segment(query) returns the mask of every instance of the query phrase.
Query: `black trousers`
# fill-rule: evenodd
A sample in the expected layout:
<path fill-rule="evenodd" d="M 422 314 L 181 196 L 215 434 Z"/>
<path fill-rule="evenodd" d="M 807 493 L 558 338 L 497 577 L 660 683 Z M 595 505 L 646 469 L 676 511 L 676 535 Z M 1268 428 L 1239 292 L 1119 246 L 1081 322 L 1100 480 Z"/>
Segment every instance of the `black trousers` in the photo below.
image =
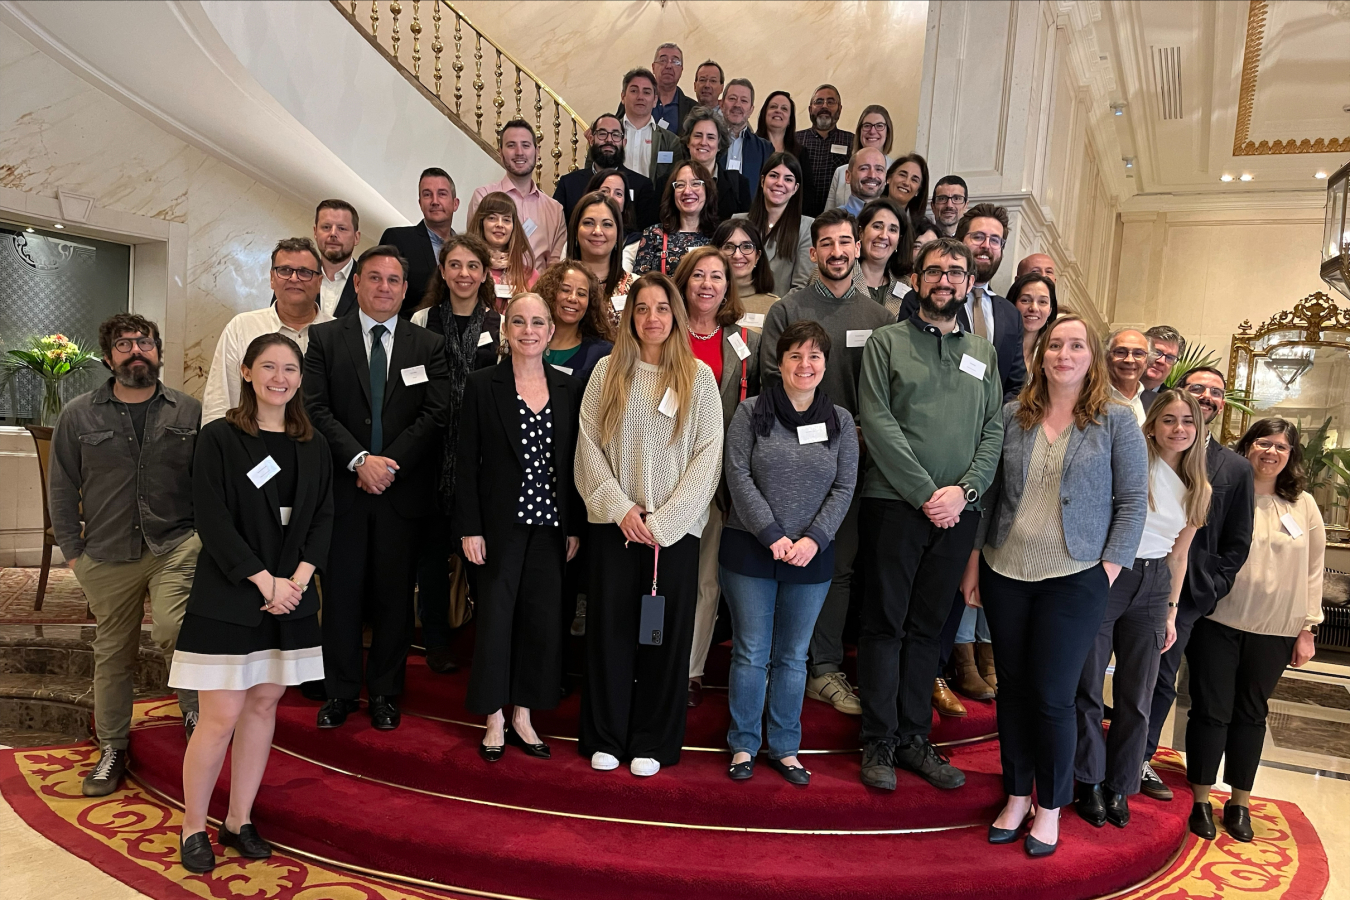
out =
<path fill-rule="evenodd" d="M 1060 808 L 1073 800 L 1076 735 L 1074 697 L 1086 657 L 1100 628 L 1107 603 L 1109 581 L 1102 565 L 1072 575 L 1030 582 L 1003 577 L 980 560 L 980 591 L 993 639 L 999 694 L 997 709 L 1004 788 L 1009 795 L 1029 797 L 1034 786 L 1040 807 Z"/>
<path fill-rule="evenodd" d="M 429 649 L 449 647 L 452 631 L 449 624 L 450 585 L 449 578 L 449 556 L 459 549 L 452 540 L 449 517 L 438 511 L 420 521 L 417 539 L 416 577 L 423 645 Z"/>
<path fill-rule="evenodd" d="M 1206 618 L 1196 623 L 1187 656 L 1190 667 L 1191 706 L 1186 731 L 1187 780 L 1196 785 L 1215 785 L 1221 757 L 1226 755 L 1225 780 L 1234 790 L 1252 790 L 1264 743 L 1268 702 L 1291 659 L 1296 637 L 1257 634 L 1241 631 Z"/>
<path fill-rule="evenodd" d="M 356 700 L 362 685 L 362 635 L 364 618 L 372 624 L 372 641 L 365 667 L 364 683 L 372 696 L 390 696 L 402 694 L 406 659 L 414 631 L 413 589 L 416 533 L 424 520 L 400 517 L 386 497 L 361 493 L 349 510 L 335 517 L 325 588 L 322 622 L 325 687 L 328 698 Z"/>
<path fill-rule="evenodd" d="M 688 665 L 692 643 L 698 581 L 699 539 L 691 534 L 660 550 L 658 591 L 665 599 L 664 641 L 660 646 L 638 645 L 641 595 L 652 592 L 653 548 L 637 544 L 626 546 L 619 526 L 591 524 L 587 533 L 591 544 L 586 639 L 587 676 L 581 707 L 579 751 L 584 758 L 603 751 L 620 759 L 651 758 L 666 766 L 678 763 L 686 725 Z"/>
<path fill-rule="evenodd" d="M 1171 587 L 1171 574 L 1166 558 L 1147 560 L 1138 558 L 1130 569 L 1121 571 L 1110 591 L 1104 618 L 1082 670 L 1076 697 L 1077 721 L 1076 779 L 1086 784 L 1103 783 L 1106 789 L 1128 795 L 1139 793 L 1142 767 L 1148 736 L 1148 719 L 1166 632 L 1167 602 Z M 1109 733 L 1102 732 L 1104 675 L 1114 650 L 1115 662 L 1113 681 L 1113 713 Z"/>
<path fill-rule="evenodd" d="M 862 715 L 860 740 L 864 743 L 926 737 L 931 729 L 931 687 L 938 664 L 939 636 L 972 548 L 980 514 L 966 510 L 956 525 L 947 529 L 935 527 L 924 514 L 905 501 L 863 498 L 859 516 L 860 554 L 866 577 L 858 646 L 858 676 Z"/>
<path fill-rule="evenodd" d="M 1144 759 L 1151 759 L 1158 747 L 1164 725 L 1177 695 L 1177 678 L 1182 657 L 1186 650 L 1194 627 L 1203 614 L 1190 597 L 1187 589 L 1183 587 L 1175 623 L 1176 639 L 1172 647 L 1161 657 L 1150 709 L 1148 728 L 1148 737 Z"/>
<path fill-rule="evenodd" d="M 470 713 L 488 715 L 510 705 L 534 709 L 554 709 L 560 701 L 561 609 L 559 597 L 565 562 L 565 536 L 558 526 L 511 525 L 504 535 L 488 541 L 485 563 L 478 579 L 480 594 L 476 610 L 475 652 L 466 701 Z"/>

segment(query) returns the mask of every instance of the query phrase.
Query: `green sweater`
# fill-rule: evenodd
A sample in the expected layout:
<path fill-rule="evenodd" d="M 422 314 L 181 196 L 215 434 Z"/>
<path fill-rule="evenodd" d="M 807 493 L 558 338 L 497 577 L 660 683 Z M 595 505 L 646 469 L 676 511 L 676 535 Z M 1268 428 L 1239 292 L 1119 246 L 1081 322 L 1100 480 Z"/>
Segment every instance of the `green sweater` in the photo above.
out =
<path fill-rule="evenodd" d="M 1003 397 L 995 349 L 985 338 L 957 331 L 941 336 L 920 326 L 917 317 L 874 330 L 864 349 L 859 389 L 860 420 L 867 451 L 867 466 L 863 487 L 863 497 L 905 500 L 918 509 L 940 488 L 963 483 L 983 495 L 992 483 L 1000 457 L 1003 439 L 1002 411 Z M 970 357 L 967 368 L 985 367 L 979 378 L 960 368 L 964 357 Z"/>

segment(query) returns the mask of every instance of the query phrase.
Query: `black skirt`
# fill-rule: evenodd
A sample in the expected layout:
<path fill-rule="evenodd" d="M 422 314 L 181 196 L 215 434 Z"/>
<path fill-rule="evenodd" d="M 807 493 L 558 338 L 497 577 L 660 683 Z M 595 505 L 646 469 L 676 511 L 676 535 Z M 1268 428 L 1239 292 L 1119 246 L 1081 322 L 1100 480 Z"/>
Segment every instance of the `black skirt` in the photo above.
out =
<path fill-rule="evenodd" d="M 198 690 L 245 690 L 259 684 L 295 685 L 323 679 L 322 636 L 317 615 L 287 620 L 266 613 L 257 626 L 248 627 L 189 613 L 184 616 L 171 666 L 169 685 L 174 688 Z"/>

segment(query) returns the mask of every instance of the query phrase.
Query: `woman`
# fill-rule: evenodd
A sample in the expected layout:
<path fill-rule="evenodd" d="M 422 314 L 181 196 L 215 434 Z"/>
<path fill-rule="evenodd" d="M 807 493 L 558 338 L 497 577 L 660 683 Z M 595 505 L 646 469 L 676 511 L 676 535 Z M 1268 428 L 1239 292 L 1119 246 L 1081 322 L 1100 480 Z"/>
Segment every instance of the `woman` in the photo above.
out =
<path fill-rule="evenodd" d="M 1282 418 L 1266 418 L 1253 423 L 1234 449 L 1252 464 L 1256 507 L 1250 552 L 1229 593 L 1209 616 L 1197 622 L 1186 649 L 1190 675 L 1191 706 L 1186 731 L 1187 778 L 1195 795 L 1189 830 L 1207 840 L 1216 835 L 1209 793 L 1218 776 L 1220 757 L 1226 759 L 1224 779 L 1233 791 L 1223 810 L 1224 829 L 1236 840 L 1250 842 L 1254 837 L 1248 808 L 1265 738 L 1268 702 L 1287 664 L 1299 668 L 1313 658 L 1316 629 L 1323 618 L 1322 608 L 1325 531 L 1320 511 L 1308 492 L 1298 426 Z"/>
<path fill-rule="evenodd" d="M 536 293 L 513 297 L 505 309 L 508 356 L 494 367 L 473 373 L 466 386 L 459 425 L 458 468 L 465 489 L 457 492 L 454 521 L 465 559 L 481 568 L 478 580 L 475 651 L 466 702 L 469 712 L 487 717 L 485 734 L 477 752 L 489 764 L 500 760 L 508 742 L 536 758 L 549 759 L 552 753 L 532 727 L 531 710 L 556 708 L 561 698 L 562 586 L 565 563 L 578 552 L 583 508 L 571 479 L 581 388 L 579 382 L 544 363 L 544 351 L 554 331 L 548 304 Z M 513 706 L 511 728 L 506 728 L 504 706 Z"/>
<path fill-rule="evenodd" d="M 924 244 L 936 239 L 939 235 L 937 228 L 931 219 L 926 218 L 916 221 L 911 217 L 915 232 L 915 236 L 912 257 L 916 262 Z"/>
<path fill-rule="evenodd" d="M 686 688 L 697 591 L 699 540 L 721 468 L 722 417 L 716 380 L 691 352 L 684 305 L 672 280 L 656 271 L 640 277 L 624 310 L 613 353 L 599 361 L 584 394 L 576 456 L 576 484 L 587 506 L 591 566 L 586 634 L 587 686 L 582 698 L 579 750 L 596 770 L 611 770 L 628 758 L 632 774 L 645 777 L 679 761 L 685 728 Z M 659 635 L 638 631 L 644 605 L 660 626 Z M 639 599 L 652 593 L 664 598 L 663 615 L 658 602 Z"/>
<path fill-rule="evenodd" d="M 1147 455 L 1141 430 L 1128 407 L 1111 402 L 1101 339 L 1077 316 L 1065 316 L 1055 323 L 1038 349 L 1020 397 L 1004 406 L 1005 436 L 998 476 L 990 490 L 975 547 L 961 584 L 968 605 L 985 608 L 997 650 L 998 714 L 1004 786 L 1010 798 L 988 832 L 990 843 L 1012 843 L 1032 811 L 1032 788 L 1038 803 L 1024 847 L 1031 856 L 1047 856 L 1057 848 L 1059 809 L 1073 799 L 1073 769 L 1076 737 L 1074 701 L 1078 678 L 1103 618 L 1111 583 L 1133 560 L 1142 535 L 1147 505 Z"/>
<path fill-rule="evenodd" d="M 859 213 L 858 222 L 861 233 L 860 244 L 859 271 L 872 299 L 884 307 L 894 316 L 898 316 L 904 296 L 911 290 L 907 280 L 913 266 L 912 246 L 914 239 L 910 219 L 893 199 L 883 197 L 868 202 Z"/>
<path fill-rule="evenodd" d="M 756 194 L 746 217 L 760 232 L 769 251 L 769 265 L 774 277 L 774 293 L 782 296 L 807 284 L 816 267 L 810 258 L 812 217 L 801 215 L 802 168 L 797 158 L 789 153 L 778 152 L 771 155 L 765 163 L 760 178 L 760 189 Z"/>
<path fill-rule="evenodd" d="M 613 198 L 602 191 L 593 191 L 583 196 L 574 209 L 569 228 L 568 258 L 579 262 L 590 272 L 602 287 L 593 300 L 598 309 L 602 309 L 610 324 L 607 333 L 617 326 L 621 309 L 626 299 L 633 276 L 623 268 L 623 250 L 621 246 L 621 214 Z"/>
<path fill-rule="evenodd" d="M 467 232 L 484 240 L 490 249 L 490 271 L 495 287 L 498 313 L 514 293 L 530 289 L 538 278 L 528 237 L 520 220 L 513 200 L 504 192 L 492 192 L 483 197 L 467 227 Z"/>
<path fill-rule="evenodd" d="M 640 239 L 640 231 L 636 223 L 636 206 L 629 202 L 627 183 L 620 169 L 604 169 L 596 172 L 588 182 L 587 193 L 598 192 L 612 199 L 619 213 L 617 220 L 621 226 L 622 238 L 620 243 L 624 245 Z"/>
<path fill-rule="evenodd" d="M 919 221 L 926 217 L 929 183 L 928 167 L 924 157 L 916 153 L 910 153 L 890 163 L 886 176 L 886 185 L 882 194 L 894 200 L 908 212 L 912 220 Z"/>
<path fill-rule="evenodd" d="M 715 246 L 697 248 L 684 256 L 673 280 L 684 301 L 690 345 L 696 359 L 708 366 L 717 382 L 722 404 L 721 430 L 723 434 L 740 402 L 759 393 L 758 365 L 759 335 L 737 324 L 743 314 L 729 261 Z M 697 706 L 701 701 L 702 680 L 717 613 L 719 594 L 717 558 L 726 502 L 725 492 L 719 489 L 708 509 L 707 523 L 702 532 L 699 556 L 699 582 L 689 674 L 689 706 Z"/>
<path fill-rule="evenodd" d="M 685 119 L 682 133 L 688 158 L 701 164 L 716 177 L 718 202 L 718 220 L 723 221 L 750 208 L 750 192 L 749 183 L 743 173 L 726 168 L 724 150 L 730 141 L 725 126 L 709 107 L 695 107 Z"/>
<path fill-rule="evenodd" d="M 728 775 L 735 781 L 750 778 L 761 743 L 761 719 L 767 719 L 768 765 L 793 784 L 808 785 L 811 775 L 798 760 L 808 644 L 833 575 L 834 537 L 851 501 L 857 479 L 858 442 L 852 416 L 817 389 L 825 369 L 831 338 L 817 322 L 800 320 L 785 328 L 775 348 L 782 381 L 775 381 L 763 395 L 740 403 L 729 428 L 726 443 L 725 474 L 732 501 L 720 542 L 718 571 L 733 619 L 733 643 L 729 690 L 731 720 L 727 741 L 733 754 Z"/>
<path fill-rule="evenodd" d="M 767 310 L 780 298 L 773 292 L 774 284 L 759 230 L 746 219 L 741 218 L 721 223 L 714 235 L 713 246 L 720 248 L 729 261 L 739 301 L 745 312 L 740 322 L 757 334 L 761 331 Z"/>
<path fill-rule="evenodd" d="M 890 152 L 893 141 L 893 129 L 890 115 L 884 106 L 873 104 L 864 108 L 858 120 L 849 150 L 849 159 L 861 148 L 873 147 L 881 151 L 889 168 L 891 164 Z M 850 199 L 850 189 L 846 179 L 848 164 L 837 167 L 832 176 L 826 208 L 843 207 Z"/>
<path fill-rule="evenodd" d="M 276 707 L 287 686 L 323 680 L 319 600 L 310 578 L 326 564 L 333 518 L 331 452 L 306 415 L 301 388 L 304 355 L 294 341 L 276 332 L 253 339 L 241 364 L 240 404 L 201 429 L 194 458 L 193 495 L 197 529 L 202 545 L 168 681 L 173 688 L 200 691 L 200 716 L 183 762 L 184 812 L 179 852 L 184 868 L 198 874 L 215 867 L 214 851 L 205 830 L 208 807 L 227 750 L 232 750 L 228 812 L 218 831 L 220 843 L 251 859 L 269 858 L 272 849 L 251 824 L 251 809 L 263 777 L 272 740 Z"/>
<path fill-rule="evenodd" d="M 1016 279 L 1009 290 L 1007 299 L 1014 304 L 1021 316 L 1023 328 L 1024 359 L 1032 359 L 1037 339 L 1059 314 L 1054 282 L 1039 273 L 1029 273 Z"/>
<path fill-rule="evenodd" d="M 576 378 L 584 388 L 597 361 L 612 350 L 610 320 L 601 303 L 601 289 L 594 274 L 581 263 L 574 260 L 563 260 L 547 268 L 536 285 L 538 294 L 546 300 L 555 330 L 543 355 L 543 362 Z"/>
<path fill-rule="evenodd" d="M 1075 770 L 1078 787 L 1077 809 L 1080 815 L 1097 828 L 1108 822 L 1123 829 L 1130 819 L 1128 796 L 1138 793 L 1148 738 L 1148 721 L 1162 653 L 1175 642 L 1177 606 L 1186 575 L 1188 552 L 1196 530 L 1205 524 L 1211 492 L 1206 470 L 1205 443 L 1198 435 L 1205 418 L 1194 396 L 1182 390 L 1163 390 L 1154 400 L 1142 427 L 1149 459 L 1148 493 L 1150 498 L 1143 533 L 1132 568 L 1121 572 L 1109 594 L 1105 616 L 1082 671 L 1076 700 L 1078 735 Z M 1103 734 L 1103 682 L 1113 651 L 1115 662 L 1110 733 Z"/>
<path fill-rule="evenodd" d="M 770 141 L 775 151 L 791 154 L 795 158 L 800 158 L 800 148 L 796 140 L 795 103 L 787 91 L 773 91 L 766 99 L 763 104 L 755 133 L 760 137 Z"/>
<path fill-rule="evenodd" d="M 660 221 L 644 230 L 640 241 L 625 248 L 623 254 L 625 270 L 639 275 L 654 271 L 669 275 L 673 274 L 684 254 L 692 249 L 709 243 L 717 225 L 718 192 L 709 170 L 697 161 L 682 161 L 673 170 L 664 190 L 660 206 Z"/>

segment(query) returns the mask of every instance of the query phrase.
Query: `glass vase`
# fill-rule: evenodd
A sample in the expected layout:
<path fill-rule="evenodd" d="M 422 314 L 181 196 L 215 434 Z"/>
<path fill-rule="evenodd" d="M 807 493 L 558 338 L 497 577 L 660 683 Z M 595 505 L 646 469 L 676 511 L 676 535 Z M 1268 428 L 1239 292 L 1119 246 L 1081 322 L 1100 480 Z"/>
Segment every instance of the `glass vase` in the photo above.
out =
<path fill-rule="evenodd" d="M 48 427 L 54 426 L 63 406 L 62 383 L 60 379 L 43 377 L 42 382 L 42 394 L 38 420 L 38 424 Z"/>

